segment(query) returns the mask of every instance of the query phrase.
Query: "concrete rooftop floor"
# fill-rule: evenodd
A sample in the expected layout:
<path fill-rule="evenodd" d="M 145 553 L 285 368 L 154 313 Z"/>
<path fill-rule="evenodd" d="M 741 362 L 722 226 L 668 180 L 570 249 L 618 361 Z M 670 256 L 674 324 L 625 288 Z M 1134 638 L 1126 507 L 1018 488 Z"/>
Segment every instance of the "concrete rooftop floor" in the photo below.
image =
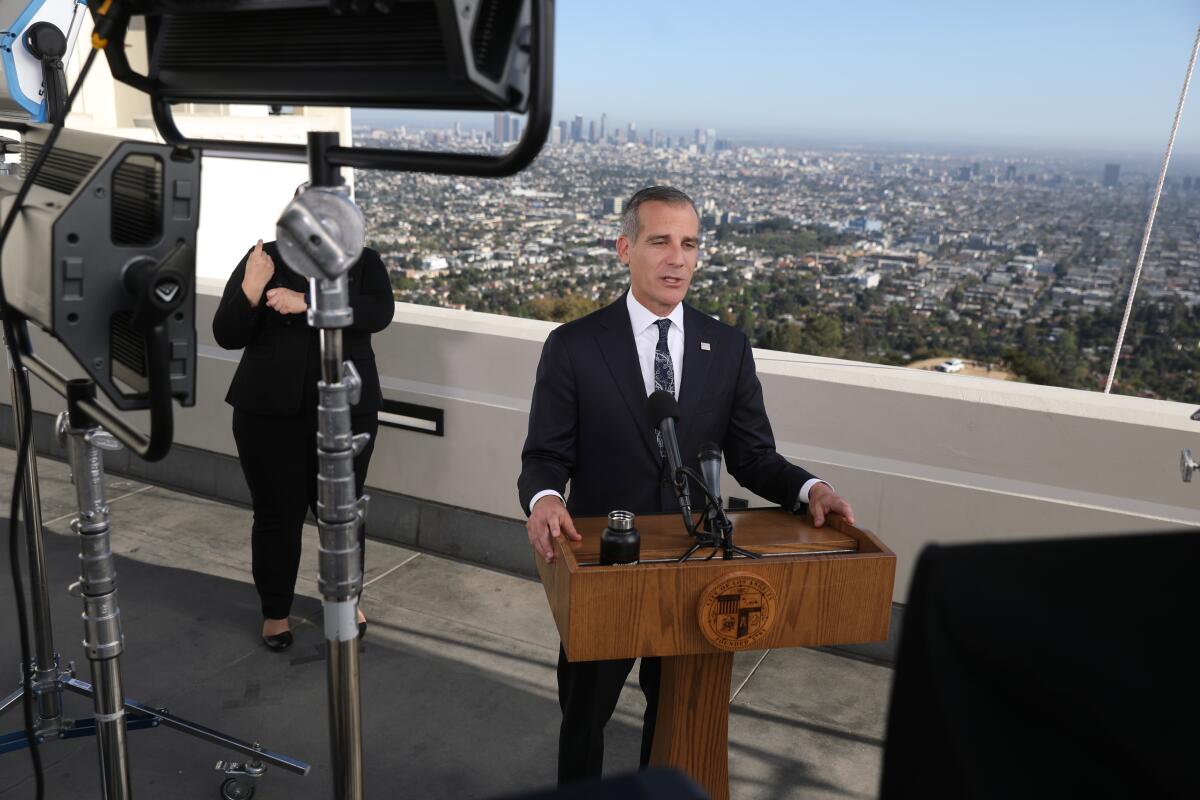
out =
<path fill-rule="evenodd" d="M 364 608 L 371 624 L 360 655 L 368 797 L 486 798 L 553 786 L 559 718 L 555 682 L 558 639 L 540 583 L 373 540 L 368 545 Z M 313 764 L 306 778 L 273 768 L 258 782 L 256 798 L 327 798 L 331 796 L 321 610 L 316 582 L 317 529 L 307 525 L 293 624 L 297 644 L 283 655 L 270 652 L 259 641 L 260 617 L 249 565 L 249 510 L 112 475 L 107 483 L 126 648 L 122 660 L 127 697 Z M 731 793 L 734 798 L 865 798 L 877 795 L 891 668 L 821 651 L 796 649 L 739 654 L 735 660 L 729 730 Z M 65 463 L 38 458 L 55 642 L 64 660 L 75 660 L 80 679 L 92 680 L 81 646 L 80 602 L 65 591 L 77 575 L 78 545 L 69 527 L 76 502 Z M 134 794 L 139 797 L 215 798 L 222 778 L 215 761 L 241 757 L 167 728 L 129 732 Z M 99 797 L 96 742 L 87 738 L 43 744 L 48 798 Z M 643 702 L 634 670 L 606 736 L 606 775 L 636 769 Z M 6 540 L 0 556 L 0 674 L 10 677 L 0 696 L 17 687 L 19 657 Z M 29 756 L 23 751 L 0 756 L 0 798 L 34 796 Z M 15 461 L 12 449 L 0 450 L 0 491 L 6 512 Z M 67 716 L 90 717 L 90 701 L 68 694 Z M 0 734 L 22 727 L 19 708 L 0 718 Z"/>

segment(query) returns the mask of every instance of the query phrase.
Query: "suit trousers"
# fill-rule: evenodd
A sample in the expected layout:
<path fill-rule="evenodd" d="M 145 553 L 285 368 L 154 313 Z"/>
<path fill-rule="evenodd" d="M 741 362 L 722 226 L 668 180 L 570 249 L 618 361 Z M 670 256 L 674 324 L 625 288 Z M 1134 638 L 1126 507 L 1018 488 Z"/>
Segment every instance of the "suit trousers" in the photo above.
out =
<path fill-rule="evenodd" d="M 633 666 L 634 659 L 568 662 L 561 644 L 557 672 L 562 719 L 559 741 L 558 780 L 560 785 L 576 780 L 596 778 L 601 775 L 603 763 L 604 727 L 613 714 L 625 681 Z M 639 682 L 646 701 L 641 743 L 640 765 L 644 768 L 649 764 L 657 713 L 661 666 L 661 659 L 655 657 L 641 659 Z"/>
<path fill-rule="evenodd" d="M 252 571 L 264 618 L 281 619 L 288 617 L 292 607 L 301 551 L 301 535 L 307 512 L 317 513 L 316 406 L 309 410 L 292 416 L 259 415 L 234 409 L 233 432 L 240 463 L 252 497 L 253 519 L 251 538 Z M 377 415 L 372 414 L 351 414 L 353 433 L 370 433 L 371 440 L 354 459 L 356 495 L 361 496 L 378 429 Z M 360 551 L 365 555 L 365 530 L 360 528 Z"/>

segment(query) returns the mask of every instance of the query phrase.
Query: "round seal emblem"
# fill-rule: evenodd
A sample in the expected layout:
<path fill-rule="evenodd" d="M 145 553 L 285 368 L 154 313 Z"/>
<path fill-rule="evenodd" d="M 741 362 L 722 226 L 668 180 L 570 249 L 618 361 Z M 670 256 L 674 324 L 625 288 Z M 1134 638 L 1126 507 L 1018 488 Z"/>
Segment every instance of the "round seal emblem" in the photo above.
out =
<path fill-rule="evenodd" d="M 698 612 L 700 629 L 707 640 L 719 649 L 732 651 L 751 648 L 768 633 L 775 620 L 776 595 L 772 587 L 764 579 L 749 573 L 741 572 L 724 576 L 711 583 L 701 594 Z"/>

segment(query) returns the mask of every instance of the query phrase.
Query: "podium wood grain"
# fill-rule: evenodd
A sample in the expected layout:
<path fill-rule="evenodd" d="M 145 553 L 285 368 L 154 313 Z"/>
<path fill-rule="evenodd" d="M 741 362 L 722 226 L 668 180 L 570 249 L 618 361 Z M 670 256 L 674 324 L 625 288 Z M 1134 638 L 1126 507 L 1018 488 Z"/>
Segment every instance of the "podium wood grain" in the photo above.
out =
<path fill-rule="evenodd" d="M 599 567 L 599 541 L 608 519 L 600 516 L 574 520 L 583 541 L 557 540 L 554 564 L 535 559 L 568 660 L 576 661 L 657 656 L 664 657 L 652 763 L 683 769 L 716 800 L 728 798 L 727 736 L 732 652 L 713 645 L 700 630 L 699 614 L 706 590 L 725 576 L 746 575 L 765 581 L 775 594 L 774 613 L 765 631 L 745 650 L 882 641 L 888 633 L 896 556 L 872 534 L 833 515 L 823 528 L 815 528 L 809 519 L 776 509 L 731 512 L 736 545 L 771 556 L 760 559 L 703 559 L 710 551 L 701 551 L 683 565 L 675 561 L 691 544 L 678 515 L 639 515 L 635 523 L 641 535 L 641 564 Z"/>
<path fill-rule="evenodd" d="M 627 566 L 581 566 L 599 560 L 599 540 L 607 518 L 595 517 L 574 520 L 583 541 L 557 540 L 555 564 L 536 563 L 569 661 L 721 652 L 704 637 L 696 621 L 701 594 L 718 576 L 744 571 L 766 580 L 778 594 L 779 618 L 755 649 L 880 641 L 887 638 L 896 558 L 874 535 L 834 516 L 825 527 L 815 528 L 808 519 L 775 509 L 730 512 L 737 545 L 759 552 L 794 553 L 755 560 L 740 558 L 703 561 L 697 558 L 685 563 L 643 563 Z M 642 537 L 642 559 L 681 555 L 691 543 L 677 515 L 641 515 L 634 520 Z"/>
<path fill-rule="evenodd" d="M 730 651 L 713 654 L 667 657 L 662 660 L 659 705 L 650 762 L 654 766 L 664 766 L 682 770 L 707 791 L 711 800 L 728 800 L 728 714 L 733 656 Z"/>

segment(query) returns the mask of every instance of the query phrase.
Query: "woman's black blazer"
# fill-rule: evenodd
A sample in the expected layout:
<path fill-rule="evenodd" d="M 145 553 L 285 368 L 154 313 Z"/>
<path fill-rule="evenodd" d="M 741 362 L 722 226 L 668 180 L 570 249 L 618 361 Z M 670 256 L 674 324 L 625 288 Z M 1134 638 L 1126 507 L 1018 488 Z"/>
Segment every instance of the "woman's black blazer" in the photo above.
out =
<path fill-rule="evenodd" d="M 241 287 L 250 250 L 243 257 L 228 280 L 213 322 L 213 335 L 222 348 L 245 350 L 226 396 L 227 403 L 244 412 L 269 415 L 290 415 L 299 413 L 305 392 L 304 380 L 311 347 L 316 347 L 317 332 L 308 326 L 305 314 L 283 315 L 265 305 L 265 291 L 280 286 L 307 294 L 307 280 L 286 267 L 274 241 L 264 244 L 263 250 L 274 260 L 275 272 L 257 306 L 251 306 Z M 344 356 L 353 362 L 364 382 L 359 403 L 353 407 L 353 413 L 377 413 L 383 400 L 370 335 L 386 328 L 394 316 L 394 299 L 388 275 L 378 252 L 367 247 L 347 276 L 354 323 L 343 331 Z"/>

